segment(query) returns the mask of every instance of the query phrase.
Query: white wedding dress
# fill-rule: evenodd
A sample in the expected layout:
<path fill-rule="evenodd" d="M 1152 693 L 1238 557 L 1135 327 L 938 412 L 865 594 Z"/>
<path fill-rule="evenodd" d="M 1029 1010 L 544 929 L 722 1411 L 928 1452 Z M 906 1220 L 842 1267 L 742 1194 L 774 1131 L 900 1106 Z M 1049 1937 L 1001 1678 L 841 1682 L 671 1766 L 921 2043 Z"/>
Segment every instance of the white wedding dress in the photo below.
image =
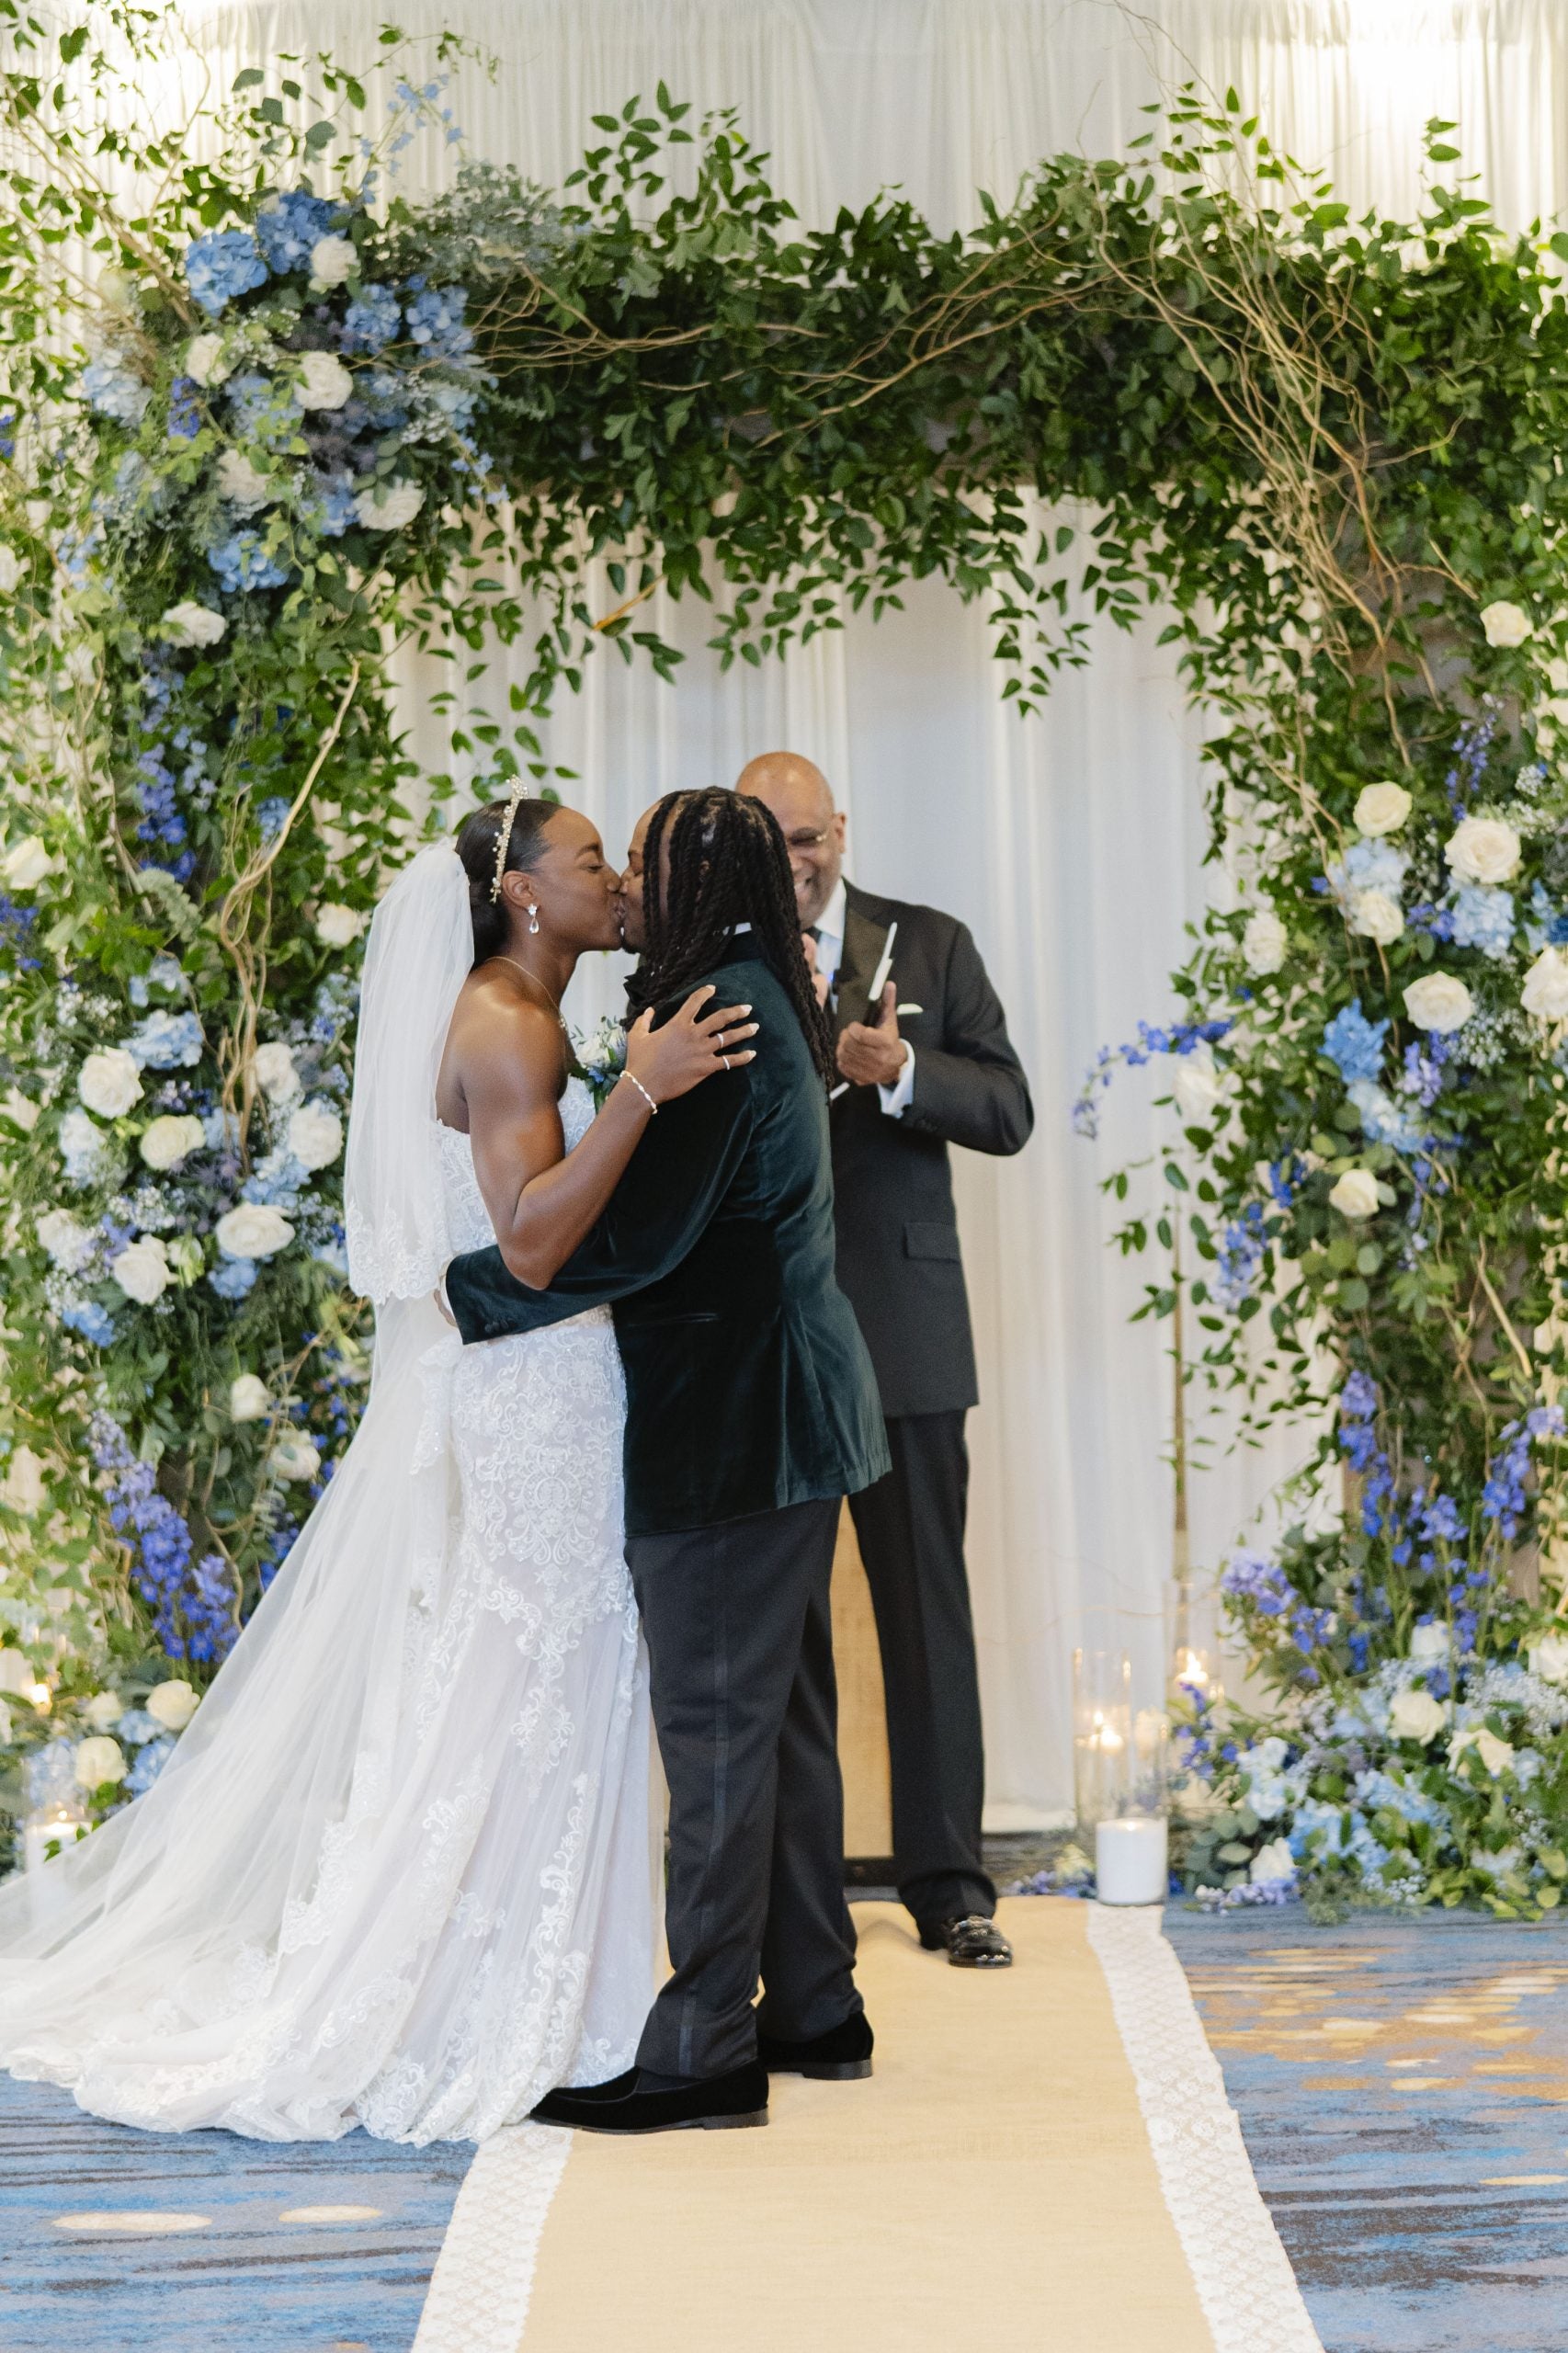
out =
<path fill-rule="evenodd" d="M 18 2076 L 62 2084 L 92 2113 L 148 2129 L 221 2127 L 268 2140 L 335 2138 L 358 2126 L 389 2140 L 479 2139 L 522 2118 L 552 2085 L 601 2080 L 630 2065 L 653 1989 L 655 1866 L 645 1668 L 622 1545 L 623 1379 L 608 1310 L 594 1310 L 544 1332 L 464 1349 L 429 1300 L 422 1248 L 444 1256 L 493 1241 L 467 1138 L 435 1123 L 428 1039 L 415 1074 L 432 1191 L 415 1202 L 403 1162 L 370 1168 L 367 1142 L 397 1097 L 360 1102 L 378 1035 L 368 972 L 365 1029 L 348 1174 L 350 1247 L 379 1305 L 376 1370 L 359 1434 L 153 1790 L 59 1860 L 0 1891 L 0 2062 Z M 568 1148 L 591 1124 L 592 1099 L 573 1079 L 562 1107 Z M 467 892 L 453 933 L 445 986 L 467 970 Z M 394 1193 L 426 1230 L 388 1212 Z"/>

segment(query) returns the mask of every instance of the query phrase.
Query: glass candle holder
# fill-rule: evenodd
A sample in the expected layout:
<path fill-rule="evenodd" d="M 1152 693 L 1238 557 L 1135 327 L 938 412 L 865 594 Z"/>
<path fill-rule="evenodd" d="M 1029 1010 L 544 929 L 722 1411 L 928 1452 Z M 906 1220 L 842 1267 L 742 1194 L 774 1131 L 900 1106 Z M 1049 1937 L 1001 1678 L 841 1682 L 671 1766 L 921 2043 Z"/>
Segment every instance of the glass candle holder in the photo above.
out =
<path fill-rule="evenodd" d="M 1135 1781 L 1131 1659 L 1127 1652 L 1081 1649 L 1074 1654 L 1074 1794 L 1076 1817 L 1081 1835 L 1091 1841 L 1098 1824 L 1125 1811 Z"/>

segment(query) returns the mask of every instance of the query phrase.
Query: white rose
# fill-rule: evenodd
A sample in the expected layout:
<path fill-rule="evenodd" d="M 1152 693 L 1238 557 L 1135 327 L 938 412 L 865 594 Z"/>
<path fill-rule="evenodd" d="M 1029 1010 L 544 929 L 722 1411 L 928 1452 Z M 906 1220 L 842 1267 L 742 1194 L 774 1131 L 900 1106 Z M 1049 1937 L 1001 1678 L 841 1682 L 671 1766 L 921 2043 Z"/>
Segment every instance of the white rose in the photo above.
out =
<path fill-rule="evenodd" d="M 187 347 L 184 361 L 184 372 L 200 387 L 209 388 L 222 382 L 231 371 L 222 356 L 222 336 L 217 332 L 204 332 L 194 336 Z"/>
<path fill-rule="evenodd" d="M 335 411 L 343 407 L 354 390 L 351 373 L 334 354 L 320 350 L 312 350 L 301 355 L 300 374 L 293 387 L 293 399 L 305 411 Z"/>
<path fill-rule="evenodd" d="M 410 481 L 397 480 L 364 490 L 354 500 L 355 512 L 362 526 L 384 533 L 407 528 L 419 514 L 426 495 L 421 486 Z"/>
<path fill-rule="evenodd" d="M 119 1694 L 110 1689 L 95 1693 L 84 1705 L 83 1712 L 86 1720 L 96 1732 L 108 1733 L 126 1711 L 126 1703 Z"/>
<path fill-rule="evenodd" d="M 321 1458 L 315 1446 L 308 1438 L 298 1432 L 287 1431 L 279 1436 L 273 1448 L 270 1459 L 270 1467 L 276 1476 L 288 1482 L 307 1482 L 316 1477 L 321 1466 Z"/>
<path fill-rule="evenodd" d="M 1376 1176 L 1371 1172 L 1359 1168 L 1352 1168 L 1344 1172 L 1330 1191 L 1329 1201 L 1349 1220 L 1362 1220 L 1374 1215 L 1380 1206 Z"/>
<path fill-rule="evenodd" d="M 253 1067 L 257 1084 L 269 1100 L 275 1104 L 281 1104 L 301 1092 L 290 1045 L 282 1041 L 269 1041 L 257 1047 L 253 1059 Z"/>
<path fill-rule="evenodd" d="M 1568 961 L 1557 948 L 1550 946 L 1543 949 L 1527 973 L 1521 994 L 1521 1004 L 1526 1011 L 1547 1020 L 1559 1020 L 1568 1015 Z"/>
<path fill-rule="evenodd" d="M 0 1648 L 0 1692 L 14 1696 L 29 1696 L 35 1688 L 36 1675 L 30 1661 L 23 1652 L 10 1648 Z"/>
<path fill-rule="evenodd" d="M 1288 936 L 1284 924 L 1271 906 L 1265 906 L 1254 913 L 1247 922 L 1242 939 L 1243 957 L 1250 972 L 1259 976 L 1274 973 L 1283 966 L 1288 949 Z"/>
<path fill-rule="evenodd" d="M 279 1211 L 269 1205 L 241 1202 L 216 1223 L 215 1237 L 222 1254 L 230 1258 L 253 1259 L 268 1257 L 286 1248 L 294 1237 L 294 1228 Z"/>
<path fill-rule="evenodd" d="M 12 890 L 32 890 L 53 868 L 54 861 L 42 842 L 36 837 L 28 836 L 13 845 L 0 860 L 0 878 Z"/>
<path fill-rule="evenodd" d="M 121 1047 L 95 1051 L 85 1060 L 78 1080 L 78 1093 L 85 1107 L 102 1117 L 116 1118 L 128 1112 L 143 1093 L 139 1070 L 133 1057 Z"/>
<path fill-rule="evenodd" d="M 1249 1877 L 1254 1884 L 1276 1884 L 1291 1879 L 1295 1873 L 1295 1863 L 1288 1840 L 1283 1837 L 1278 1837 L 1259 1850 L 1251 1862 Z"/>
<path fill-rule="evenodd" d="M 208 647 L 219 642 L 226 632 L 227 621 L 223 616 L 194 599 L 187 599 L 165 609 L 163 618 L 164 633 L 177 643 L 191 647 Z"/>
<path fill-rule="evenodd" d="M 188 1682 L 180 1677 L 163 1682 L 152 1689 L 145 1702 L 146 1711 L 167 1732 L 178 1733 L 188 1724 L 199 1705 L 199 1695 Z"/>
<path fill-rule="evenodd" d="M 1358 892 L 1351 906 L 1351 930 L 1385 946 L 1399 938 L 1405 927 L 1403 911 L 1398 902 L 1381 890 L 1372 889 Z"/>
<path fill-rule="evenodd" d="M 1540 1637 L 1529 1648 L 1530 1671 L 1543 1679 L 1557 1684 L 1568 1684 L 1568 1631 L 1551 1631 Z"/>
<path fill-rule="evenodd" d="M 202 1147 L 206 1139 L 203 1120 L 192 1114 L 161 1116 L 152 1121 L 141 1137 L 139 1148 L 143 1164 L 155 1171 L 165 1171 L 178 1166 L 189 1154 Z"/>
<path fill-rule="evenodd" d="M 1428 1692 L 1419 1688 L 1407 1688 L 1394 1695 L 1390 1711 L 1390 1727 L 1396 1737 L 1428 1744 L 1442 1732 L 1446 1720 L 1444 1709 Z"/>
<path fill-rule="evenodd" d="M 247 1372 L 237 1375 L 230 1386 L 229 1409 L 232 1419 L 237 1423 L 246 1423 L 264 1418 L 270 1413 L 273 1400 L 266 1383 L 254 1373 Z"/>
<path fill-rule="evenodd" d="M 23 1444 L 15 1448 L 10 1456 L 4 1483 L 0 1486 L 0 1497 L 9 1508 L 28 1518 L 37 1512 L 45 1498 L 41 1461 L 28 1445 Z"/>
<path fill-rule="evenodd" d="M 1449 1647 L 1449 1631 L 1443 1622 L 1429 1622 L 1418 1625 L 1412 1631 L 1409 1655 L 1413 1662 L 1428 1665 L 1446 1659 Z"/>
<path fill-rule="evenodd" d="M 36 1127 L 40 1114 L 40 1106 L 12 1086 L 0 1105 L 0 1112 L 17 1128 L 24 1133 L 31 1133 Z"/>
<path fill-rule="evenodd" d="M 315 921 L 315 935 L 324 945 L 340 949 L 349 947 L 365 928 L 368 918 L 364 914 L 339 903 L 326 903 L 319 908 Z"/>
<path fill-rule="evenodd" d="M 1515 1752 L 1513 1745 L 1498 1736 L 1483 1726 L 1476 1733 L 1475 1745 L 1486 1770 L 1493 1775 L 1499 1774 L 1513 1762 Z"/>
<path fill-rule="evenodd" d="M 1494 885 L 1508 881 L 1517 870 L 1521 853 L 1520 837 L 1515 829 L 1504 820 L 1469 816 L 1461 821 L 1443 849 L 1445 860 L 1459 881 Z"/>
<path fill-rule="evenodd" d="M 1449 1035 L 1461 1029 L 1474 1012 L 1473 1000 L 1466 984 L 1451 975 L 1439 972 L 1426 974 L 1404 989 L 1404 1002 L 1411 1019 L 1420 1029 Z"/>
<path fill-rule="evenodd" d="M 1403 786 L 1392 781 L 1383 781 L 1366 786 L 1358 795 L 1354 813 L 1354 821 L 1360 833 L 1369 837 L 1380 837 L 1399 830 L 1408 817 L 1412 805 L 1412 796 Z"/>
<path fill-rule="evenodd" d="M 222 495 L 241 513 L 251 513 L 271 502 L 276 494 L 275 487 L 239 449 L 231 448 L 223 451 L 217 464 L 217 483 Z"/>
<path fill-rule="evenodd" d="M 57 1209 L 46 1212 L 36 1221 L 34 1229 L 38 1240 L 55 1266 L 69 1273 L 77 1270 L 90 1251 L 94 1238 L 92 1233 L 68 1211 Z"/>
<path fill-rule="evenodd" d="M 1533 634 L 1533 626 L 1525 611 L 1517 604 L 1505 600 L 1496 600 L 1482 609 L 1480 618 L 1488 646 L 1511 649 L 1521 644 Z"/>
<path fill-rule="evenodd" d="M 1178 1061 L 1174 1084 L 1175 1099 L 1184 1120 L 1192 1124 L 1205 1124 L 1212 1116 L 1220 1098 L 1223 1081 L 1207 1044 L 1200 1045 Z"/>
<path fill-rule="evenodd" d="M 350 239 L 330 234 L 318 239 L 312 246 L 310 258 L 312 278 L 318 287 L 334 288 L 344 283 L 353 273 L 358 265 L 357 250 Z"/>
<path fill-rule="evenodd" d="M 343 1150 L 344 1132 L 340 1118 L 325 1105 L 314 1102 L 301 1106 L 291 1117 L 288 1131 L 288 1147 L 295 1158 L 307 1169 L 313 1172 L 334 1164 Z"/>
<path fill-rule="evenodd" d="M 123 1247 L 109 1263 L 109 1273 L 126 1296 L 138 1303 L 150 1306 L 161 1297 L 172 1279 L 165 1245 L 161 1237 L 147 1235 Z"/>
<path fill-rule="evenodd" d="M 117 1784 L 124 1779 L 128 1768 L 124 1754 L 114 1739 L 100 1734 L 83 1739 L 76 1749 L 74 1760 L 74 1779 L 83 1790 L 91 1791 L 107 1783 Z"/>
<path fill-rule="evenodd" d="M 20 583 L 25 568 L 22 560 L 10 546 L 0 546 L 0 594 L 7 596 L 14 595 Z"/>

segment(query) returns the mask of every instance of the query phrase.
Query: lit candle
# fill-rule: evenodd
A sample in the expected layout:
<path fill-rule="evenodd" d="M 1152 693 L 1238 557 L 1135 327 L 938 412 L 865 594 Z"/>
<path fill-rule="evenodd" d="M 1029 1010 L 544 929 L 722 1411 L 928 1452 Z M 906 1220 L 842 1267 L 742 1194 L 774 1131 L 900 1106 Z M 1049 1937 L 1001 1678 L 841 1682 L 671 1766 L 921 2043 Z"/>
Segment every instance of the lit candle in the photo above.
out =
<path fill-rule="evenodd" d="M 1164 1902 L 1168 1888 L 1167 1824 L 1165 1815 L 1135 1814 L 1098 1823 L 1096 1835 L 1096 1894 L 1101 1903 L 1113 1905 L 1142 1905 Z"/>

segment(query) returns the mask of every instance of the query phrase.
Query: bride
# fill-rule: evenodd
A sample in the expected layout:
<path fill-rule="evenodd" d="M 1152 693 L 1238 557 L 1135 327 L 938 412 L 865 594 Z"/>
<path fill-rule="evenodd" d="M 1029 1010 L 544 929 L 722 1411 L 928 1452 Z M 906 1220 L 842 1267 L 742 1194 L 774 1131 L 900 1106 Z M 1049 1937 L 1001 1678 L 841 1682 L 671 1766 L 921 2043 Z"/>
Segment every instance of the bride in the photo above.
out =
<path fill-rule="evenodd" d="M 350 1279 L 377 1307 L 373 1383 L 358 1435 L 153 1790 L 79 1846 L 0 1893 L 0 2062 L 17 2076 L 60 2083 L 90 2112 L 147 2129 L 219 2127 L 266 2139 L 478 2139 L 525 2116 L 553 2085 L 600 2082 L 631 2064 L 653 1992 L 656 1921 L 645 1666 L 622 1546 L 622 1380 L 609 1311 L 465 1351 L 431 1296 L 449 1257 L 496 1239 L 518 1279 L 541 1288 L 599 1217 L 658 1103 L 751 1056 L 745 1006 L 706 1014 L 700 990 L 655 1034 L 644 1015 L 600 1116 L 571 1060 L 558 1003 L 581 952 L 619 946 L 618 884 L 593 826 L 575 811 L 517 796 L 471 815 L 456 842 L 422 850 L 382 900 L 370 931 L 346 1170 Z"/>

